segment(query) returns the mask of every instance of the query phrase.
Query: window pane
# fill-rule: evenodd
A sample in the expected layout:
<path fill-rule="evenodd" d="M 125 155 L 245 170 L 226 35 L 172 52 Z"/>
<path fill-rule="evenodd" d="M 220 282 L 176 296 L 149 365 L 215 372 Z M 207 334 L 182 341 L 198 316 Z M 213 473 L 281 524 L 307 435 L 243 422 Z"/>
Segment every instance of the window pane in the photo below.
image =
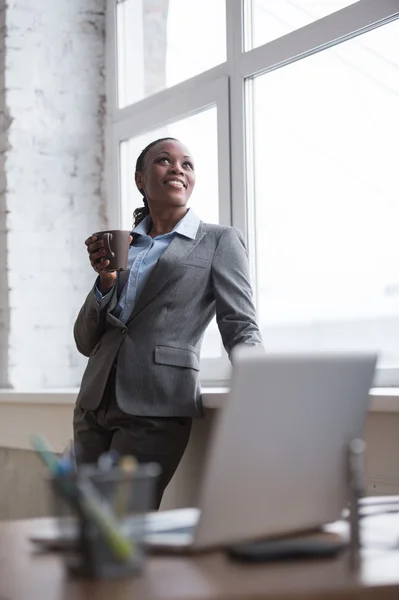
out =
<path fill-rule="evenodd" d="M 397 143 L 399 136 L 399 44 L 399 20 L 340 45 L 254 79 L 254 157 L 258 284 L 260 321 L 267 347 L 277 350 L 318 349 L 381 349 L 382 364 L 399 364 L 399 250 L 398 237 L 399 209 Z"/>
<path fill-rule="evenodd" d="M 225 61 L 226 57 L 226 23 L 225 0 L 203 0 L 199 2 L 188 2 L 188 0 L 121 0 L 117 6 L 118 88 L 119 104 L 121 108 L 199 74 Z M 206 42 L 203 36 L 206 31 Z"/>
<path fill-rule="evenodd" d="M 169 136 L 177 138 L 188 147 L 195 161 L 196 183 L 189 205 L 203 221 L 211 223 L 219 223 L 218 176 L 217 107 L 213 107 L 192 116 L 172 123 L 122 142 L 121 147 L 121 180 L 122 228 L 132 228 L 132 213 L 136 207 L 142 206 L 142 197 L 136 187 L 134 177 L 136 159 L 144 147 L 153 140 L 163 137 Z M 221 356 L 221 347 L 220 336 L 214 320 L 209 327 L 205 336 L 203 344 L 202 357 L 209 358 Z"/>
<path fill-rule="evenodd" d="M 352 0 L 259 0 L 248 0 L 250 9 L 247 13 L 250 15 L 252 40 L 247 40 L 248 49 L 254 48 L 269 42 L 285 35 L 310 23 L 350 5 L 356 2 Z"/>

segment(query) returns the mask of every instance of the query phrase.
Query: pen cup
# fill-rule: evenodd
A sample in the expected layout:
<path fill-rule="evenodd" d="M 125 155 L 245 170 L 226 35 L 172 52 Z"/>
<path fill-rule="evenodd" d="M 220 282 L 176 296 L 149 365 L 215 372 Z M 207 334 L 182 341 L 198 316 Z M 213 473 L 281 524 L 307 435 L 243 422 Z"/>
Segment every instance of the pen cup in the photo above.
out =
<path fill-rule="evenodd" d="M 83 466 L 75 473 L 52 478 L 51 482 L 60 535 L 65 541 L 63 556 L 69 574 L 76 577 L 101 578 L 113 578 L 138 573 L 144 568 L 146 556 L 145 542 L 147 519 L 146 514 L 153 509 L 153 500 L 156 482 L 160 472 L 160 466 L 152 464 L 140 465 L 132 472 L 126 472 L 117 467 L 104 471 L 90 465 Z"/>

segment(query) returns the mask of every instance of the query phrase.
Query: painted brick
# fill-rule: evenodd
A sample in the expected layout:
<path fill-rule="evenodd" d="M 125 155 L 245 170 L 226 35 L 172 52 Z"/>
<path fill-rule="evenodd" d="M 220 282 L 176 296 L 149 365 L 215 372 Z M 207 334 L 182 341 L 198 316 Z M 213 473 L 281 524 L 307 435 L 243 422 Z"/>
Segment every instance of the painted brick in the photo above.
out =
<path fill-rule="evenodd" d="M 76 352 L 72 331 L 77 312 L 94 280 L 94 274 L 88 263 L 84 241 L 91 232 L 106 225 L 105 200 L 102 196 L 104 107 L 105 103 L 105 0 L 9 0 L 4 11 L 5 2 L 0 0 L 0 171 L 0 321 L 0 387 L 8 385 L 21 389 L 69 387 L 78 385 L 86 361 Z"/>

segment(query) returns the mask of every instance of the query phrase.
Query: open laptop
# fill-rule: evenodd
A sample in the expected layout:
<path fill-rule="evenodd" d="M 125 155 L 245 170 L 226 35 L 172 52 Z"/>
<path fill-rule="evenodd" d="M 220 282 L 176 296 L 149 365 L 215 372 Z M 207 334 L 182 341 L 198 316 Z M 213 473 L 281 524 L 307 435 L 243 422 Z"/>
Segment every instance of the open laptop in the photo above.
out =
<path fill-rule="evenodd" d="M 242 346 L 234 352 L 230 393 L 218 419 L 209 448 L 198 508 L 181 509 L 147 514 L 147 543 L 155 551 L 198 551 L 242 542 L 311 530 L 338 519 L 347 503 L 346 448 L 352 439 L 362 436 L 369 403 L 369 391 L 372 384 L 377 357 L 374 353 L 342 353 L 271 355 L 256 348 Z M 77 536 L 73 531 L 65 539 L 57 538 L 54 531 L 43 530 L 31 538 L 34 542 L 56 548 L 72 542 Z"/>
<path fill-rule="evenodd" d="M 231 391 L 217 423 L 208 455 L 198 509 L 184 509 L 152 513 L 148 518 L 149 531 L 147 541 L 154 550 L 192 551 L 224 546 L 240 542 L 311 530 L 338 519 L 347 503 L 346 458 L 347 445 L 353 439 L 362 436 L 369 404 L 369 392 L 373 379 L 377 357 L 375 353 L 348 353 L 269 355 L 258 349 L 241 347 L 234 353 Z"/>

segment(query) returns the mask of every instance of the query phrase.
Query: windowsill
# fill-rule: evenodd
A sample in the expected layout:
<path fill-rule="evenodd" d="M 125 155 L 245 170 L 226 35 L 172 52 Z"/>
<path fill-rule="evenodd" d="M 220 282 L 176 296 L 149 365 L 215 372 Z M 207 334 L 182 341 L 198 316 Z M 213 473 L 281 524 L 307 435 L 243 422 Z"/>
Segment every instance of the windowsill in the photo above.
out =
<path fill-rule="evenodd" d="M 76 387 L 67 389 L 49 389 L 37 391 L 21 391 L 10 389 L 0 389 L 0 404 L 12 404 L 16 403 L 20 404 L 39 405 L 74 405 L 78 391 Z M 399 388 L 373 388 L 371 391 L 371 412 L 394 413 L 399 413 Z M 203 386 L 203 404 L 205 408 L 212 409 L 219 409 L 223 407 L 228 395 L 228 387 L 207 387 Z"/>

